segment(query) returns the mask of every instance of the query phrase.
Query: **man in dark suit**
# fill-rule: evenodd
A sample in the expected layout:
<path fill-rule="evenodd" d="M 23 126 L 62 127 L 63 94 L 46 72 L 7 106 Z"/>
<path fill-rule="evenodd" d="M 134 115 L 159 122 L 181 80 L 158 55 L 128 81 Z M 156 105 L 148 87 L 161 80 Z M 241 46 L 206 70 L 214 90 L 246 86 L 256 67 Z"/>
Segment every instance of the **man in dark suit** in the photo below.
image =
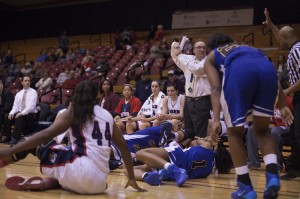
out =
<path fill-rule="evenodd" d="M 0 79 L 0 129 L 2 133 L 2 127 L 4 120 L 5 115 L 7 115 L 10 111 L 12 108 L 14 100 L 14 96 L 13 95 L 9 90 L 4 88 L 2 79 L 1 81 Z M 2 134 L 1 132 L 0 141 L 2 143 L 7 141 L 7 136 L 2 136 Z"/>

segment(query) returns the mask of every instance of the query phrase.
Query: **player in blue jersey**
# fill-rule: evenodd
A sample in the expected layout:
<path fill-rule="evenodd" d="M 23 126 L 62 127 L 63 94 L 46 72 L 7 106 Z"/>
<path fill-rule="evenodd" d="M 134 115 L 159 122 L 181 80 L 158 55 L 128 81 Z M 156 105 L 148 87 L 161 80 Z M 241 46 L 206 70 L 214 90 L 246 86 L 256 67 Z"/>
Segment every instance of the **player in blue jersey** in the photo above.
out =
<path fill-rule="evenodd" d="M 135 162 L 133 163 L 136 163 L 135 155 L 134 154 L 141 149 L 158 147 L 159 145 L 159 140 L 161 136 L 162 132 L 165 128 L 165 127 L 170 128 L 172 128 L 172 124 L 168 122 L 166 122 L 159 126 L 151 127 L 141 130 L 135 132 L 131 134 L 125 135 L 124 134 L 124 138 L 131 153 L 133 157 Z M 121 154 L 117 147 L 113 144 L 112 145 L 112 151 L 113 153 L 110 162 L 110 169 L 113 170 L 119 167 L 122 163 L 121 164 L 122 159 Z M 187 130 L 183 131 L 181 130 L 177 132 L 180 136 L 179 141 L 183 140 L 190 137 L 193 133 L 191 130 Z"/>
<path fill-rule="evenodd" d="M 211 96 L 214 116 L 213 131 L 212 137 L 216 139 L 220 122 L 220 116 L 221 104 L 224 113 L 229 139 L 229 146 L 235 168 L 237 175 L 238 190 L 230 195 L 233 198 L 256 198 L 257 195 L 252 186 L 248 171 L 246 149 L 242 139 L 246 117 L 252 113 L 253 125 L 266 167 L 266 187 L 264 193 L 264 198 L 277 198 L 280 187 L 279 177 L 277 167 L 277 159 L 274 144 L 271 136 L 268 131 L 270 118 L 273 114 L 275 99 L 278 91 L 276 70 L 273 64 L 257 49 L 243 45 L 236 45 L 229 36 L 222 34 L 216 34 L 209 40 L 208 45 L 212 50 L 206 60 L 204 68 L 211 85 Z M 282 115 L 286 123 L 291 124 L 293 117 L 290 111 L 286 106 L 282 90 L 279 88 L 280 104 Z M 221 86 L 220 75 L 221 71 L 223 74 L 223 83 Z"/>
<path fill-rule="evenodd" d="M 142 180 L 147 183 L 154 186 L 161 184 L 161 181 L 166 180 L 175 180 L 177 185 L 181 187 L 188 178 L 192 179 L 199 178 L 204 178 L 208 176 L 212 171 L 214 164 L 214 153 L 211 142 L 210 137 L 202 138 L 195 137 L 197 138 L 191 142 L 188 148 L 184 149 L 175 142 L 170 143 L 167 147 L 161 148 L 150 148 L 141 150 L 136 153 L 136 156 L 138 160 L 145 163 L 144 165 L 135 166 L 134 169 L 135 176 L 137 180 Z M 157 173 L 156 169 L 159 169 Z"/>

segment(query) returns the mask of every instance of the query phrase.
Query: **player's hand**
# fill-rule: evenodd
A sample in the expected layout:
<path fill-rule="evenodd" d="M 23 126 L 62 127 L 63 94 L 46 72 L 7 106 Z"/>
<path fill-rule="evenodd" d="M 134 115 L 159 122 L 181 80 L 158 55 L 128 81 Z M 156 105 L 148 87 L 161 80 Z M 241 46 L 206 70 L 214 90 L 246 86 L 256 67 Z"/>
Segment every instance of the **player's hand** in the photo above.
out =
<path fill-rule="evenodd" d="M 128 179 L 128 181 L 125 187 L 125 189 L 130 186 L 137 190 L 141 192 L 146 192 L 147 190 L 142 188 L 137 185 L 139 184 L 137 184 L 135 179 Z"/>
<path fill-rule="evenodd" d="M 265 25 L 270 26 L 270 25 L 272 22 L 270 18 L 269 13 L 267 9 L 268 8 L 265 8 L 264 12 L 266 19 L 263 23 Z"/>
<path fill-rule="evenodd" d="M 10 148 L 1 148 L 0 151 L 0 159 L 2 159 L 8 156 Z"/>
<path fill-rule="evenodd" d="M 281 109 L 281 113 L 282 119 L 283 121 L 286 126 L 290 126 L 293 122 L 294 118 L 292 113 L 288 107 L 284 107 Z"/>

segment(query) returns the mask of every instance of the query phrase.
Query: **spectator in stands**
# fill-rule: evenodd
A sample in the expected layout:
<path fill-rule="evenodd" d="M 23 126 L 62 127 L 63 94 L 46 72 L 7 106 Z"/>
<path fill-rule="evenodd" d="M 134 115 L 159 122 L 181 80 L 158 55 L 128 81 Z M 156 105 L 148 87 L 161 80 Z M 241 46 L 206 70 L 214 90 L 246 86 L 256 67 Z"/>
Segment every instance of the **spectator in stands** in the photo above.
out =
<path fill-rule="evenodd" d="M 3 58 L 2 65 L 4 65 L 6 67 L 11 64 L 13 63 L 13 59 L 12 50 L 10 49 L 8 49 L 4 57 Z"/>
<path fill-rule="evenodd" d="M 25 67 L 20 68 L 22 69 L 20 70 L 23 75 L 29 75 L 29 74 L 32 70 L 32 66 L 30 62 L 26 62 L 24 66 Z"/>
<path fill-rule="evenodd" d="M 141 74 L 141 78 L 136 84 L 136 88 L 134 94 L 141 102 L 143 104 L 146 100 L 151 94 L 152 93 L 151 88 L 151 84 L 152 80 L 149 77 L 149 75 L 147 71 Z"/>
<path fill-rule="evenodd" d="M 38 79 L 38 81 L 41 77 L 42 78 L 44 71 L 41 63 L 37 62 L 36 62 L 33 67 L 32 70 L 33 72 L 34 70 L 34 79 Z M 31 80 L 31 84 L 33 80 L 34 81 L 32 78 Z"/>
<path fill-rule="evenodd" d="M 81 63 L 81 64 L 85 69 L 86 70 L 88 69 L 89 72 L 92 66 L 93 58 L 93 56 L 92 51 L 89 49 L 88 49 L 85 54 L 85 55 L 82 60 Z"/>
<path fill-rule="evenodd" d="M 29 75 L 30 79 L 31 79 L 30 83 L 30 87 L 35 89 L 36 87 L 35 88 L 36 83 L 40 80 L 40 78 L 36 78 L 35 72 L 36 71 L 32 70 Z"/>
<path fill-rule="evenodd" d="M 152 24 L 149 29 L 148 36 L 147 35 L 147 40 L 149 40 L 154 39 L 155 35 L 156 30 L 155 32 L 155 26 Z"/>
<path fill-rule="evenodd" d="M 162 109 L 162 103 L 165 96 L 165 94 L 164 93 L 160 91 L 160 85 L 159 81 L 155 80 L 151 82 L 151 89 L 152 93 L 147 99 L 144 103 L 142 107 L 136 117 L 132 118 L 128 118 L 128 121 L 126 127 L 126 132 L 128 133 L 132 133 L 137 130 L 141 130 L 149 127 L 155 125 L 159 125 L 159 124 L 158 120 L 154 125 L 154 122 L 153 122 L 160 113 L 161 113 Z"/>
<path fill-rule="evenodd" d="M 58 58 L 56 54 L 55 49 L 52 48 L 50 51 L 49 53 L 48 51 L 48 56 L 46 60 L 47 61 L 51 62 L 53 65 L 57 60 L 58 62 Z"/>
<path fill-rule="evenodd" d="M 168 79 L 169 80 L 165 81 L 163 89 L 164 94 L 165 93 L 167 93 L 167 87 L 170 83 L 175 84 L 178 90 L 178 94 L 183 94 L 185 93 L 184 86 L 184 85 L 181 80 L 179 80 L 175 74 L 174 70 L 169 70 L 168 73 Z"/>
<path fill-rule="evenodd" d="M 274 104 L 278 90 L 278 80 L 275 67 L 258 49 L 244 45 L 237 45 L 232 38 L 223 34 L 215 34 L 209 39 L 208 46 L 212 49 L 205 62 L 204 69 L 211 85 L 211 94 L 213 110 L 214 122 L 212 129 L 212 136 L 217 139 L 219 133 L 221 102 L 228 130 L 229 145 L 237 177 L 238 190 L 231 194 L 232 198 L 256 198 L 257 194 L 253 188 L 249 174 L 247 163 L 246 149 L 244 145 L 243 136 L 244 127 L 246 120 L 246 116 L 252 113 L 253 125 L 255 133 L 260 145 L 266 167 L 266 184 L 263 196 L 265 198 L 277 198 L 280 187 L 280 183 L 277 166 L 277 158 L 274 143 L 271 136 L 268 131 L 270 118 L 274 113 Z M 293 117 L 290 110 L 286 105 L 282 89 L 280 88 L 278 97 L 283 120 L 289 125 L 293 122 Z M 220 72 L 224 73 L 221 85 Z"/>
<path fill-rule="evenodd" d="M 121 34 L 119 30 L 117 30 L 114 35 L 113 38 L 114 36 L 114 42 L 116 51 L 117 50 L 121 50 L 122 49 L 121 42 L 122 44 L 122 39 Z"/>
<path fill-rule="evenodd" d="M 159 25 L 158 24 L 157 29 L 155 33 L 154 39 L 157 41 L 161 41 L 165 38 L 165 34 L 163 29 L 163 25 Z"/>
<path fill-rule="evenodd" d="M 74 89 L 75 87 L 81 80 L 75 77 L 75 71 L 71 70 L 70 73 L 70 78 L 65 81 L 64 82 L 61 87 L 63 88 L 61 89 Z"/>
<path fill-rule="evenodd" d="M 286 166 L 287 174 L 280 178 L 284 180 L 289 180 L 300 176 L 300 152 L 299 154 L 300 148 L 300 88 L 300 73 L 299 69 L 300 65 L 299 60 L 300 42 L 296 32 L 292 27 L 288 26 L 283 26 L 280 30 L 275 26 L 271 20 L 267 9 L 265 9 L 264 13 L 266 17 L 266 21 L 263 23 L 270 27 L 276 38 L 279 42 L 282 48 L 285 49 L 290 50 L 288 57 L 287 63 L 287 67 L 289 72 L 289 76 L 290 86 L 284 90 L 284 94 L 287 95 L 293 94 L 293 108 L 294 112 L 293 112 L 295 120 L 291 128 L 291 147 L 292 151 L 291 155 L 288 159 Z"/>
<path fill-rule="evenodd" d="M 36 58 L 36 62 L 42 63 L 47 60 L 48 56 L 47 51 L 47 49 L 43 49 L 40 53 L 40 55 Z"/>
<path fill-rule="evenodd" d="M 184 111 L 184 124 L 186 129 L 193 129 L 195 134 L 200 137 L 206 137 L 207 128 L 210 117 L 211 103 L 210 97 L 211 91 L 210 85 L 207 76 L 204 72 L 204 64 L 206 57 L 206 43 L 202 40 L 197 40 L 194 44 L 193 55 L 186 55 L 181 52 L 178 42 L 173 42 L 171 49 L 171 55 L 176 65 L 183 71 L 185 79 L 185 91 L 186 97 Z"/>
<path fill-rule="evenodd" d="M 154 126 L 159 126 L 162 122 L 167 121 L 172 123 L 175 132 L 176 131 L 178 130 L 178 124 L 182 122 L 183 118 L 183 112 L 185 100 L 185 96 L 179 94 L 179 90 L 176 84 L 172 83 L 168 83 L 167 88 L 167 96 L 163 99 L 162 106 L 162 110 L 161 114 L 159 114 L 154 122 Z"/>
<path fill-rule="evenodd" d="M 76 58 L 76 56 L 73 49 L 71 48 L 66 55 L 66 61 L 70 61 L 68 62 L 73 63 Z"/>
<path fill-rule="evenodd" d="M 30 88 L 30 76 L 23 76 L 22 81 L 23 89 L 16 94 L 12 109 L 9 113 L 8 117 L 5 118 L 4 124 L 4 128 L 2 136 L 7 136 L 7 140 L 6 140 L 8 144 L 14 144 L 18 143 L 21 139 L 22 134 L 24 135 L 28 135 L 34 132 L 35 128 L 35 123 L 37 120 L 36 112 L 37 114 L 36 105 L 38 96 L 36 90 Z M 11 134 L 11 126 L 14 125 L 13 131 Z"/>
<path fill-rule="evenodd" d="M 58 42 L 58 48 L 60 48 L 63 52 L 65 54 L 68 52 L 69 48 L 69 38 L 68 40 L 66 31 L 62 31 L 59 37 Z"/>
<path fill-rule="evenodd" d="M 60 63 L 64 64 L 66 61 L 66 56 L 62 50 L 63 49 L 58 48 L 56 51 L 57 58 Z"/>
<path fill-rule="evenodd" d="M 270 132 L 275 144 L 277 159 L 277 163 L 278 169 L 280 172 L 283 168 L 283 154 L 282 156 L 283 141 L 282 136 L 285 136 L 290 133 L 290 126 L 286 126 L 283 122 L 281 116 L 280 110 L 278 104 L 277 104 L 274 110 L 274 115 L 272 118 L 272 123 L 274 126 L 270 128 Z M 259 169 L 260 167 L 260 162 L 258 156 L 258 142 L 255 136 L 253 126 L 249 126 L 246 137 L 246 143 L 248 158 L 248 164 L 249 168 L 255 169 Z M 292 97 L 288 96 L 286 96 L 287 107 L 288 106 L 292 111 Z"/>
<path fill-rule="evenodd" d="M 131 29 L 130 27 L 126 27 L 121 34 L 122 44 L 123 42 L 126 46 L 127 44 L 130 45 L 131 43 Z"/>
<path fill-rule="evenodd" d="M 118 95 L 114 93 L 112 84 L 107 78 L 100 83 L 99 90 L 101 97 L 100 95 L 99 105 L 103 108 L 105 109 L 112 114 L 113 114 L 120 100 L 119 96 Z"/>
<path fill-rule="evenodd" d="M 137 58 L 134 63 L 130 66 L 130 69 L 134 69 L 138 67 L 142 67 L 143 71 L 148 71 L 148 64 L 149 64 L 147 60 L 145 58 L 145 54 L 142 52 L 140 52 L 137 56 Z"/>
<path fill-rule="evenodd" d="M 117 106 L 113 115 L 115 116 L 114 119 L 115 122 L 122 132 L 125 132 L 126 128 L 126 124 L 130 118 L 135 117 L 140 109 L 141 107 L 141 103 L 139 99 L 133 96 L 132 97 L 133 90 L 132 86 L 129 84 L 125 84 L 123 87 L 123 94 L 124 98 L 120 100 Z"/>
<path fill-rule="evenodd" d="M 51 77 L 49 75 L 49 71 L 47 70 L 45 70 L 43 74 L 43 76 L 35 85 L 36 89 L 48 91 L 51 90 L 53 82 Z"/>
<path fill-rule="evenodd" d="M 64 71 L 60 73 L 57 79 L 56 84 L 59 85 L 63 84 L 66 80 L 70 78 L 70 67 L 67 66 Z"/>
<path fill-rule="evenodd" d="M 162 47 L 162 41 L 160 40 L 158 40 L 155 45 L 153 45 L 150 49 L 150 54 L 149 58 L 153 59 L 160 58 L 164 58 L 168 56 L 170 54 L 168 50 Z"/>
<path fill-rule="evenodd" d="M 79 63 L 76 67 L 75 73 L 75 77 L 81 80 L 85 80 L 86 79 L 85 72 L 85 68 L 80 64 Z"/>
<path fill-rule="evenodd" d="M 1 79 L 0 81 L 0 130 L 2 133 L 2 126 L 4 122 L 5 116 L 6 118 L 8 114 L 12 108 L 13 104 L 14 98 L 13 94 L 7 89 L 5 89 L 3 83 Z M 5 142 L 9 141 L 7 136 L 1 134 L 0 139 L 1 144 L 2 143 L 6 143 Z"/>

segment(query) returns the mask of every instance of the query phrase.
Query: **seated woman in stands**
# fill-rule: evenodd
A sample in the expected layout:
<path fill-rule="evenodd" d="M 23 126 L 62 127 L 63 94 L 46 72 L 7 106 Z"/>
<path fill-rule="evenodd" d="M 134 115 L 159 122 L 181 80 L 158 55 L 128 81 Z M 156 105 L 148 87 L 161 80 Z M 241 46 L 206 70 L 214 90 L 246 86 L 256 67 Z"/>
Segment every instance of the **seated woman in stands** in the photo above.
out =
<path fill-rule="evenodd" d="M 137 117 L 133 118 L 129 118 L 128 123 L 127 121 L 126 129 L 127 133 L 132 133 L 135 131 L 140 130 L 153 126 L 153 122 L 160 113 L 161 113 L 162 109 L 162 102 L 165 96 L 165 94 L 164 93 L 160 91 L 160 84 L 157 80 L 153 80 L 151 84 L 151 86 L 152 94 L 147 98 L 137 116 Z"/>
<path fill-rule="evenodd" d="M 168 121 L 172 123 L 174 127 L 174 131 L 177 131 L 178 124 L 183 121 L 183 111 L 185 99 L 185 96 L 178 94 L 178 89 L 177 85 L 173 83 L 169 83 L 167 86 L 167 96 L 163 99 L 162 106 L 162 110 L 161 114 L 157 115 L 156 119 L 154 120 L 153 125 L 156 126 L 160 125 L 163 121 Z"/>
<path fill-rule="evenodd" d="M 119 96 L 113 92 L 113 86 L 110 80 L 106 79 L 101 82 L 99 87 L 99 91 L 101 95 L 100 97 L 99 104 L 100 106 L 108 111 L 112 114 L 116 108 L 120 100 Z"/>
<path fill-rule="evenodd" d="M 129 84 L 125 84 L 123 87 L 123 94 L 124 98 L 120 100 L 114 112 L 114 120 L 117 125 L 121 130 L 121 131 L 125 132 L 126 129 L 125 129 L 127 121 L 133 117 L 135 117 L 138 113 L 141 108 L 141 103 L 139 99 L 137 97 L 133 96 L 133 89 L 131 85 Z"/>

